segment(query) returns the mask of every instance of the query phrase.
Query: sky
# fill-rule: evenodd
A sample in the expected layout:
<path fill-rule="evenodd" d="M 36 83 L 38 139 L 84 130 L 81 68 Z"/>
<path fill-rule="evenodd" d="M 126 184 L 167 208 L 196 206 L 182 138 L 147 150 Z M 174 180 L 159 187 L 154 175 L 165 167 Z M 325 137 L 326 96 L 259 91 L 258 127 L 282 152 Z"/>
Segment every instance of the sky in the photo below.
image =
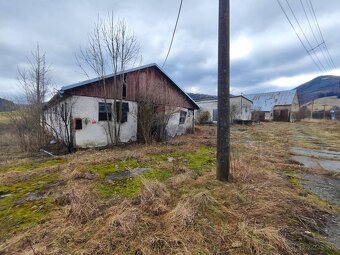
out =
<path fill-rule="evenodd" d="M 167 53 L 177 14 L 180 0 L 123 0 L 14 0 L 8 1 L 0 0 L 0 97 L 10 98 L 22 92 L 18 79 L 18 68 L 27 68 L 27 58 L 39 43 L 40 49 L 46 53 L 46 59 L 51 69 L 50 74 L 55 88 L 88 79 L 81 73 L 75 57 L 80 48 L 86 48 L 88 44 L 88 37 L 98 16 L 104 18 L 113 11 L 115 18 L 125 20 L 130 30 L 133 30 L 140 47 L 141 64 L 156 63 L 161 66 Z M 329 74 L 340 75 L 340 20 L 338 16 L 340 5 L 340 0 L 311 0 L 324 38 L 336 68 L 322 72 L 318 69 L 304 49 L 294 31 L 288 22 L 276 0 L 231 0 L 231 94 L 243 94 L 291 89 L 320 75 Z M 164 69 L 169 76 L 186 92 L 213 94 L 217 94 L 217 58 L 218 0 L 184 0 L 182 10 L 170 55 Z M 289 0 L 293 11 L 312 47 L 319 45 L 314 38 L 300 1 L 296 0 Z M 326 68 L 328 63 L 318 47 L 314 56 L 315 61 L 317 56 Z M 308 0 L 301 0 L 306 8 L 306 12 L 317 35 L 316 25 L 313 21 L 307 5 Z M 285 0 L 280 0 L 293 22 L 295 21 Z M 303 41 L 304 35 L 298 28 L 297 23 L 293 23 Z"/>

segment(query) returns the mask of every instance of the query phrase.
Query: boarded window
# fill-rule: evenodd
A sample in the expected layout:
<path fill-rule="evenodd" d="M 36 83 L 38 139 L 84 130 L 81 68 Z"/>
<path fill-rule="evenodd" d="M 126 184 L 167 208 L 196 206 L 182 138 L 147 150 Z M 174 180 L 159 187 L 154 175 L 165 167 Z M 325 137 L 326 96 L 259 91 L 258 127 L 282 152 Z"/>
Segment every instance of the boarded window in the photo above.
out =
<path fill-rule="evenodd" d="M 101 121 L 108 121 L 106 120 L 112 121 L 112 104 L 110 103 L 99 103 L 99 116 L 98 120 Z"/>
<path fill-rule="evenodd" d="M 81 130 L 82 128 L 82 119 L 78 118 L 76 119 L 75 120 L 75 130 Z"/>
<path fill-rule="evenodd" d="M 180 111 L 180 115 L 179 124 L 184 124 L 186 119 L 187 112 L 185 111 Z"/>
<path fill-rule="evenodd" d="M 213 121 L 218 121 L 218 109 L 213 109 Z"/>
<path fill-rule="evenodd" d="M 127 122 L 128 119 L 129 105 L 127 102 L 120 103 L 122 102 L 116 102 L 116 116 L 118 116 L 118 122 L 120 119 L 121 123 L 123 123 Z M 121 116 L 119 115 L 120 111 L 120 104 L 122 108 L 122 114 Z"/>

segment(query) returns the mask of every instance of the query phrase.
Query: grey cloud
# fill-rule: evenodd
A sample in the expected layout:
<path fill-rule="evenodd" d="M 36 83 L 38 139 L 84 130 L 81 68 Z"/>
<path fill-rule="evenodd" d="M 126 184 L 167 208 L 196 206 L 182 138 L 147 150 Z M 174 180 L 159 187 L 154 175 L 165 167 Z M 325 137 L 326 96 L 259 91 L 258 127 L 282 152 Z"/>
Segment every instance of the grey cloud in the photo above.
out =
<path fill-rule="evenodd" d="M 41 48 L 46 52 L 48 62 L 52 65 L 51 74 L 57 87 L 85 79 L 79 72 L 74 56 L 81 46 L 86 46 L 87 36 L 97 18 L 98 14 L 102 17 L 113 11 L 116 17 L 124 18 L 137 37 L 140 44 L 144 64 L 152 62 L 162 64 L 168 48 L 177 12 L 179 1 L 170 1 L 148 0 L 143 1 L 129 0 L 122 1 L 114 0 L 82 1 L 68 0 L 55 1 L 49 0 L 14 0 L 0 2 L 0 96 L 13 92 L 17 93 L 18 89 L 13 87 L 17 74 L 17 66 L 25 63 L 26 58 L 39 42 Z M 231 82 L 233 90 L 247 93 L 262 91 L 283 89 L 278 87 L 272 87 L 268 82 L 283 77 L 291 77 L 303 74 L 320 73 L 304 51 L 277 4 L 274 0 L 241 0 L 231 2 L 231 39 L 232 43 L 242 36 L 251 42 L 252 48 L 249 54 L 243 58 L 231 60 Z M 203 93 L 216 94 L 217 70 L 217 41 L 218 1 L 184 0 L 182 12 L 172 50 L 165 69 L 176 82 L 187 91 L 194 89 Z M 340 1 L 336 0 L 320 1 L 313 0 L 325 39 L 337 65 L 340 53 L 338 44 L 340 34 L 336 33 L 340 25 L 340 21 L 336 18 L 340 5 Z M 299 1 L 290 1 L 300 20 L 305 20 Z M 307 22 L 303 26 L 308 30 Z"/>

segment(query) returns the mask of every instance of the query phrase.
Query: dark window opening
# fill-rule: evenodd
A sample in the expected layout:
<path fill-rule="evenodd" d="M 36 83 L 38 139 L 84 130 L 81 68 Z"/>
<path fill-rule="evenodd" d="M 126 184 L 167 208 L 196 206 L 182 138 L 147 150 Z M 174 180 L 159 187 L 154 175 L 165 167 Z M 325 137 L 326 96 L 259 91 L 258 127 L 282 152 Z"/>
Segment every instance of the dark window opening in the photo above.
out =
<path fill-rule="evenodd" d="M 63 117 L 64 115 L 64 120 L 67 120 L 68 115 L 67 117 L 68 113 L 67 115 L 67 103 L 65 102 L 64 106 L 64 110 L 63 115 L 64 113 Z"/>
<path fill-rule="evenodd" d="M 185 111 L 180 111 L 180 115 L 179 124 L 184 124 L 186 119 L 187 112 Z"/>
<path fill-rule="evenodd" d="M 127 80 L 126 82 L 127 76 L 127 74 L 124 74 L 123 78 L 122 91 L 122 98 L 125 99 L 126 97 L 127 92 L 126 90 Z"/>
<path fill-rule="evenodd" d="M 82 128 L 82 119 L 78 118 L 76 119 L 75 120 L 75 130 L 81 130 Z"/>
<path fill-rule="evenodd" d="M 106 120 L 112 121 L 112 104 L 110 103 L 99 103 L 99 121 L 108 121 Z"/>
<path fill-rule="evenodd" d="M 116 115 L 118 118 L 117 117 L 118 122 L 123 123 L 127 122 L 128 119 L 129 105 L 127 102 L 116 102 Z M 120 106 L 122 107 L 121 116 L 119 115 L 120 111 Z"/>
<path fill-rule="evenodd" d="M 217 121 L 218 119 L 218 109 L 213 109 L 213 121 Z"/>

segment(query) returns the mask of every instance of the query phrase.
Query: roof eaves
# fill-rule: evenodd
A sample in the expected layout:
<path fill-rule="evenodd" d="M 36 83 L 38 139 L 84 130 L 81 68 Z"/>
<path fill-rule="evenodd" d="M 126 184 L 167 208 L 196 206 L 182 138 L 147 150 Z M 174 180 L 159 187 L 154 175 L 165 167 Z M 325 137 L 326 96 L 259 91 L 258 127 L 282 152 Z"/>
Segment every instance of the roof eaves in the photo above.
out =
<path fill-rule="evenodd" d="M 156 67 L 172 82 L 175 86 L 176 87 L 196 106 L 196 109 L 199 109 L 200 108 L 194 100 L 184 91 L 174 82 L 170 76 L 166 74 L 164 70 L 159 66 L 156 64 L 152 64 Z"/>
<path fill-rule="evenodd" d="M 172 80 L 170 76 L 168 76 L 162 68 L 155 63 L 151 63 L 151 64 L 144 65 L 139 67 L 133 68 L 123 71 L 117 72 L 114 76 L 114 74 L 107 75 L 103 78 L 106 79 L 119 75 L 144 69 L 151 67 L 155 67 L 161 71 L 175 86 L 182 93 L 194 104 L 197 109 L 199 109 L 199 107 L 193 99 L 185 92 Z M 101 78 L 94 78 L 85 81 L 73 84 L 67 86 L 63 86 L 60 91 L 62 94 L 66 91 L 71 89 L 76 88 L 101 80 Z"/>
<path fill-rule="evenodd" d="M 80 82 L 62 87 L 60 91 L 64 91 L 79 87 L 95 82 L 99 81 L 103 78 L 97 77 L 96 78 L 90 79 Z M 129 69 L 124 71 L 120 71 L 115 74 L 111 74 L 104 76 L 104 79 L 107 79 L 112 77 L 117 76 L 122 74 L 131 72 L 136 71 L 154 66 L 158 66 L 157 65 L 156 63 L 153 63 L 145 65 L 138 67 Z"/>

